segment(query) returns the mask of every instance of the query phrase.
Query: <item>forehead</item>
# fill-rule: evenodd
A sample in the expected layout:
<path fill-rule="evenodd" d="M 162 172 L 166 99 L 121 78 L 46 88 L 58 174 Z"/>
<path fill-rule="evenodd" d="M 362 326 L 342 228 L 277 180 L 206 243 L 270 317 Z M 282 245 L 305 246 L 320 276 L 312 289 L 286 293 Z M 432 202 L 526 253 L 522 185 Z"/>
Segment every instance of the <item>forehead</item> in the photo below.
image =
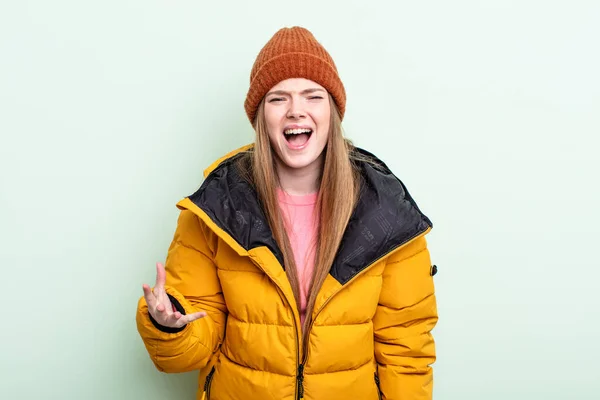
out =
<path fill-rule="evenodd" d="M 280 91 L 299 92 L 303 91 L 307 89 L 313 89 L 317 88 L 320 89 L 325 90 L 325 88 L 314 81 L 303 78 L 291 78 L 282 81 L 273 86 L 269 91 Z"/>

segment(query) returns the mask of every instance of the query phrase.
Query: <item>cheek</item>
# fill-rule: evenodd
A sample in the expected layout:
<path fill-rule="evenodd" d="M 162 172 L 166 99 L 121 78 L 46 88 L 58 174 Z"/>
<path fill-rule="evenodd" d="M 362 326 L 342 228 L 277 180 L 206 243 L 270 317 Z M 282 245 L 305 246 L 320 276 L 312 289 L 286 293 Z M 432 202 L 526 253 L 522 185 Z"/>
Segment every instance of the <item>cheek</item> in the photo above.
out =
<path fill-rule="evenodd" d="M 267 131 L 269 139 L 272 142 L 276 140 L 276 136 L 275 131 L 276 133 L 276 127 L 272 126 L 269 124 L 267 124 Z"/>
<path fill-rule="evenodd" d="M 329 105 L 328 105 L 324 107 L 320 107 L 314 110 L 313 111 L 313 119 L 314 117 L 316 123 L 319 125 L 320 129 L 328 130 L 329 125 L 330 121 L 330 109 Z"/>
<path fill-rule="evenodd" d="M 319 128 L 320 131 L 325 133 L 329 132 L 330 124 L 330 116 L 329 112 L 321 114 L 317 118 L 319 119 L 315 122 L 318 124 Z"/>
<path fill-rule="evenodd" d="M 265 109 L 265 116 L 266 126 L 269 137 L 271 141 L 276 140 L 279 136 L 279 132 L 281 128 L 280 124 L 281 119 L 275 110 Z"/>

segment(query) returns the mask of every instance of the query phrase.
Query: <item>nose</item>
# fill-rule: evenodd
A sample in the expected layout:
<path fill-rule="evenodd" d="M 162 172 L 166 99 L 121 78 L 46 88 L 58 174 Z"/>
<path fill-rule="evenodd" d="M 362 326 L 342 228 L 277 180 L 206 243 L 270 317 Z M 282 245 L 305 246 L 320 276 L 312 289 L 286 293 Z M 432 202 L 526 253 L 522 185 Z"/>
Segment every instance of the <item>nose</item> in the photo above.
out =
<path fill-rule="evenodd" d="M 306 115 L 305 111 L 299 106 L 299 101 L 298 101 L 294 99 L 289 102 L 289 108 L 287 112 L 287 118 L 292 119 L 297 119 L 304 118 Z"/>

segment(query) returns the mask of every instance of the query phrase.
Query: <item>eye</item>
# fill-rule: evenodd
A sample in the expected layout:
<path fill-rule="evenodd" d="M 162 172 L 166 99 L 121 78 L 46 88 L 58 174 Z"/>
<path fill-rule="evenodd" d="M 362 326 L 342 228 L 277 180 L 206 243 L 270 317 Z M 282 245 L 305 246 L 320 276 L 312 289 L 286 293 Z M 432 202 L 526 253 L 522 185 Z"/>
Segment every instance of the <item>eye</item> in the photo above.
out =
<path fill-rule="evenodd" d="M 269 103 L 278 102 L 285 100 L 283 99 L 285 98 L 277 97 L 275 98 L 271 98 L 269 101 Z"/>
<path fill-rule="evenodd" d="M 323 99 L 323 97 L 321 96 L 310 96 L 309 99 L 310 100 Z"/>

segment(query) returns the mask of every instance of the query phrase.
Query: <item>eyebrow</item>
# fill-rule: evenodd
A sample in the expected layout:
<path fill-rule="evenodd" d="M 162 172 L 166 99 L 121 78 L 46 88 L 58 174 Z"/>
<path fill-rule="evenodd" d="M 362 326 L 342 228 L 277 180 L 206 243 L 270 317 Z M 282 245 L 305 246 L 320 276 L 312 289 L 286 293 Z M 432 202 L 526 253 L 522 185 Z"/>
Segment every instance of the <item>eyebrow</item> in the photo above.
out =
<path fill-rule="evenodd" d="M 299 93 L 302 94 L 308 94 L 320 91 L 323 92 L 327 92 L 323 89 L 319 88 L 308 88 Z M 268 92 L 266 96 L 273 95 L 287 95 L 291 93 L 286 91 L 281 90 L 277 90 L 277 91 Z"/>

